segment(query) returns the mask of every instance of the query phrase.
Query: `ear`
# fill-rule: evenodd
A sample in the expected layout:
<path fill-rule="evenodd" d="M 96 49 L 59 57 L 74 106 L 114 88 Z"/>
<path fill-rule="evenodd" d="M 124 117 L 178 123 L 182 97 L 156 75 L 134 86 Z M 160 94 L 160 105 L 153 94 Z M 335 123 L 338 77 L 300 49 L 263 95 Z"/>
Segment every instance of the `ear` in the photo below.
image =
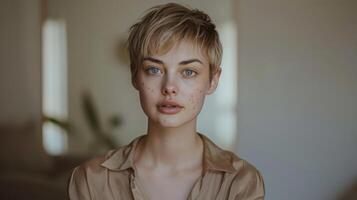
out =
<path fill-rule="evenodd" d="M 210 81 L 210 85 L 206 93 L 208 95 L 213 93 L 216 89 L 217 88 L 221 73 L 222 69 L 219 67 L 216 71 L 212 76 Z"/>

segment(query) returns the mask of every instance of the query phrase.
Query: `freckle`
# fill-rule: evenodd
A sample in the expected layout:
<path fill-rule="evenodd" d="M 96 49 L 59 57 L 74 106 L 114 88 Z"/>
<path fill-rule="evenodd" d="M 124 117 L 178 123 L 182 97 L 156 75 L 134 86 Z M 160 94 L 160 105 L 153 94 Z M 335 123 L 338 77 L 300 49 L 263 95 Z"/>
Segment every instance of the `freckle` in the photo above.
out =
<path fill-rule="evenodd" d="M 190 97 L 190 101 L 193 102 L 194 96 L 192 94 Z"/>

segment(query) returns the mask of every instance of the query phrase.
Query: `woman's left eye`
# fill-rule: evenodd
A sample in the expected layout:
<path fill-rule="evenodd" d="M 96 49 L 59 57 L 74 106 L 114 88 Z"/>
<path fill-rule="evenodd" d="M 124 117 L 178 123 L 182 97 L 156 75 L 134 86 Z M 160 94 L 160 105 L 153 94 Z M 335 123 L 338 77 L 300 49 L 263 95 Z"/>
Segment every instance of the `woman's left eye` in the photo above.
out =
<path fill-rule="evenodd" d="M 185 71 L 183 72 L 185 77 L 192 77 L 196 75 L 197 73 L 194 71 L 189 69 L 185 69 L 187 70 L 183 70 Z"/>

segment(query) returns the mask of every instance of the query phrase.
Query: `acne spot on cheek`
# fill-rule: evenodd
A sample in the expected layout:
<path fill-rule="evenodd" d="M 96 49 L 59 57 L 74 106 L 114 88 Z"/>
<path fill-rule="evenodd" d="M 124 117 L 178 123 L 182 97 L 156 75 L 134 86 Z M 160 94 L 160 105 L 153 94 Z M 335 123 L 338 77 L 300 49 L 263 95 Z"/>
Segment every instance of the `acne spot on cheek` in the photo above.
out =
<path fill-rule="evenodd" d="M 194 97 L 193 95 L 190 95 L 189 101 L 192 103 L 194 102 L 194 99 L 193 101 Z"/>
<path fill-rule="evenodd" d="M 149 87 L 145 88 L 152 93 L 154 92 L 154 89 Z"/>
<path fill-rule="evenodd" d="M 149 87 L 146 87 L 144 88 L 152 93 L 154 92 L 154 89 Z"/>

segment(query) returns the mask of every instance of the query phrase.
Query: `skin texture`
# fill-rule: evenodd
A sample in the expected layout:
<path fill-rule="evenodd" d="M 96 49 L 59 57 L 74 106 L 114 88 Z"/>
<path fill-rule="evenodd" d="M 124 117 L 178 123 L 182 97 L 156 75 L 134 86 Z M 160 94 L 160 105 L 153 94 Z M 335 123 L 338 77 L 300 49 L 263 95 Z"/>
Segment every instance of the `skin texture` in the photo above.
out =
<path fill-rule="evenodd" d="M 139 92 L 141 105 L 143 110 L 148 117 L 150 122 L 156 126 L 169 127 L 178 127 L 188 123 L 192 123 L 200 112 L 204 102 L 205 96 L 212 93 L 217 86 L 220 73 L 217 73 L 210 82 L 209 77 L 210 72 L 208 61 L 204 55 L 190 42 L 183 41 L 173 46 L 167 53 L 160 55 L 155 55 L 145 58 L 141 68 L 139 68 L 137 76 L 133 82 L 135 87 Z M 171 100 L 183 106 L 183 111 L 175 115 L 168 116 L 159 112 L 156 105 L 165 100 Z M 188 63 L 180 63 L 193 59 L 198 60 Z"/>
<path fill-rule="evenodd" d="M 141 105 L 143 110 L 148 117 L 148 125 L 147 136 L 142 139 L 138 144 L 134 161 L 137 171 L 138 179 L 143 187 L 144 193 L 151 199 L 186 199 L 196 181 L 200 176 L 202 172 L 203 143 L 200 138 L 196 133 L 197 116 L 201 110 L 206 96 L 212 93 L 216 89 L 220 75 L 220 70 L 210 79 L 210 72 L 208 60 L 201 51 L 188 41 L 181 41 L 173 46 L 169 51 L 163 54 L 153 55 L 144 59 L 142 65 L 139 69 L 133 84 L 139 93 Z M 167 114 L 160 111 L 159 105 L 166 101 L 175 102 L 181 106 L 180 112 L 173 114 Z"/>

